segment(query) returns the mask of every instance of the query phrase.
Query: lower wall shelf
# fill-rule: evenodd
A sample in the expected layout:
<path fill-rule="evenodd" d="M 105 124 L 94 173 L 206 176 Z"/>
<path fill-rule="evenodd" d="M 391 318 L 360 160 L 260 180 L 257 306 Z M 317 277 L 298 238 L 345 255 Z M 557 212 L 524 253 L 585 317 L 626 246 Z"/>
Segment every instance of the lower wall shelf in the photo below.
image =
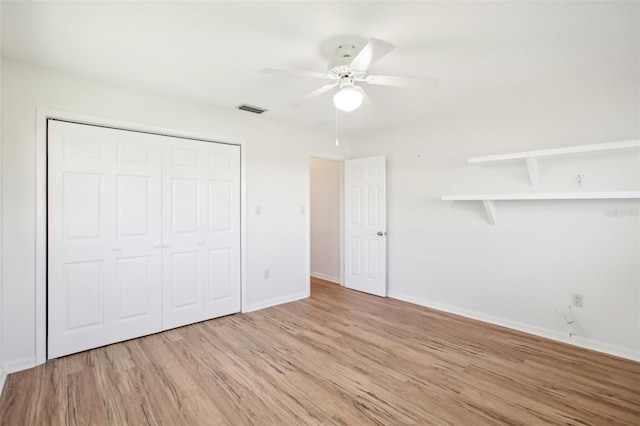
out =
<path fill-rule="evenodd" d="M 608 191 L 606 192 L 581 192 L 559 193 L 522 193 L 500 194 L 487 194 L 471 195 L 467 194 L 453 195 L 442 195 L 441 199 L 445 201 L 482 201 L 489 221 L 492 225 L 496 225 L 496 201 L 511 201 L 534 200 L 566 200 L 609 199 L 640 199 L 640 191 Z"/>

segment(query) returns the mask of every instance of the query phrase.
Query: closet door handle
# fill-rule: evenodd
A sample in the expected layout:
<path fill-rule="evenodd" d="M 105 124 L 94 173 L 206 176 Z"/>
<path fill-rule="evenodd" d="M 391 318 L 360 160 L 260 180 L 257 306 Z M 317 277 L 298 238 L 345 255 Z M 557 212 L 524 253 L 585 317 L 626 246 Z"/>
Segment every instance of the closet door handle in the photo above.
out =
<path fill-rule="evenodd" d="M 205 241 L 203 240 L 199 240 L 198 243 L 200 245 L 204 245 L 205 243 Z"/>
<path fill-rule="evenodd" d="M 169 244 L 168 243 L 164 243 L 163 242 L 162 247 L 165 248 L 169 247 Z"/>
<path fill-rule="evenodd" d="M 113 247 L 113 251 L 120 251 L 121 247 L 120 249 L 120 246 L 116 246 L 118 245 L 114 246 Z"/>
<path fill-rule="evenodd" d="M 160 246 L 160 244 L 159 243 L 155 243 L 154 245 L 153 243 L 153 248 L 159 248 Z"/>

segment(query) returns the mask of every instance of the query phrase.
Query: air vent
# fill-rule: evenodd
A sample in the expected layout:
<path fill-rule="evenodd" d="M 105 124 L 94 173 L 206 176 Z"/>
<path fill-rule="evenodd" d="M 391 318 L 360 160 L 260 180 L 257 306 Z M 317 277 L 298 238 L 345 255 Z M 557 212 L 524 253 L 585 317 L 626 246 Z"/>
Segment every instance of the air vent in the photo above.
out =
<path fill-rule="evenodd" d="M 259 107 L 245 104 L 241 104 L 236 107 L 237 109 L 257 114 L 261 114 L 269 110 Z"/>

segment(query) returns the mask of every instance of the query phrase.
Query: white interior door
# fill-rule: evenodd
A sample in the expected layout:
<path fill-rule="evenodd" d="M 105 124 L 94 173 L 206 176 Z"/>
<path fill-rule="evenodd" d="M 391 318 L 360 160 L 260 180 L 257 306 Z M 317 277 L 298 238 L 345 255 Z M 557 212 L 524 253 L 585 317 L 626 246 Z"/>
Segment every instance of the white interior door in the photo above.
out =
<path fill-rule="evenodd" d="M 238 146 L 211 143 L 164 137 L 163 143 L 163 330 L 240 311 L 240 227 L 239 216 L 240 194 L 240 150 Z"/>
<path fill-rule="evenodd" d="M 48 359 L 156 332 L 161 330 L 160 231 L 161 144 L 159 136 L 49 120 L 48 128 Z"/>
<path fill-rule="evenodd" d="M 371 157 L 345 161 L 345 287 L 381 296 L 386 296 L 386 171 L 384 156 Z"/>

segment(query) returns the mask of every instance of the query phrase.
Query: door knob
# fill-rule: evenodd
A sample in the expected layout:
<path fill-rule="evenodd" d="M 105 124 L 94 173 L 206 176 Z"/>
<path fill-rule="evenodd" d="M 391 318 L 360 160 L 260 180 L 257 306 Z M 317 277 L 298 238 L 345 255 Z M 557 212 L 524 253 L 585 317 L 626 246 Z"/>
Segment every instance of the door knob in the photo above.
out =
<path fill-rule="evenodd" d="M 387 234 L 385 233 L 387 232 L 379 231 L 377 233 L 378 236 L 384 236 Z"/>
<path fill-rule="evenodd" d="M 164 243 L 163 242 L 162 247 L 165 248 L 169 247 L 169 244 L 168 243 Z"/>
<path fill-rule="evenodd" d="M 205 243 L 205 241 L 203 240 L 199 240 L 198 243 L 200 245 L 204 245 Z"/>
<path fill-rule="evenodd" d="M 155 243 L 154 245 L 153 243 L 153 248 L 159 248 L 160 246 L 160 244 L 159 243 Z"/>

